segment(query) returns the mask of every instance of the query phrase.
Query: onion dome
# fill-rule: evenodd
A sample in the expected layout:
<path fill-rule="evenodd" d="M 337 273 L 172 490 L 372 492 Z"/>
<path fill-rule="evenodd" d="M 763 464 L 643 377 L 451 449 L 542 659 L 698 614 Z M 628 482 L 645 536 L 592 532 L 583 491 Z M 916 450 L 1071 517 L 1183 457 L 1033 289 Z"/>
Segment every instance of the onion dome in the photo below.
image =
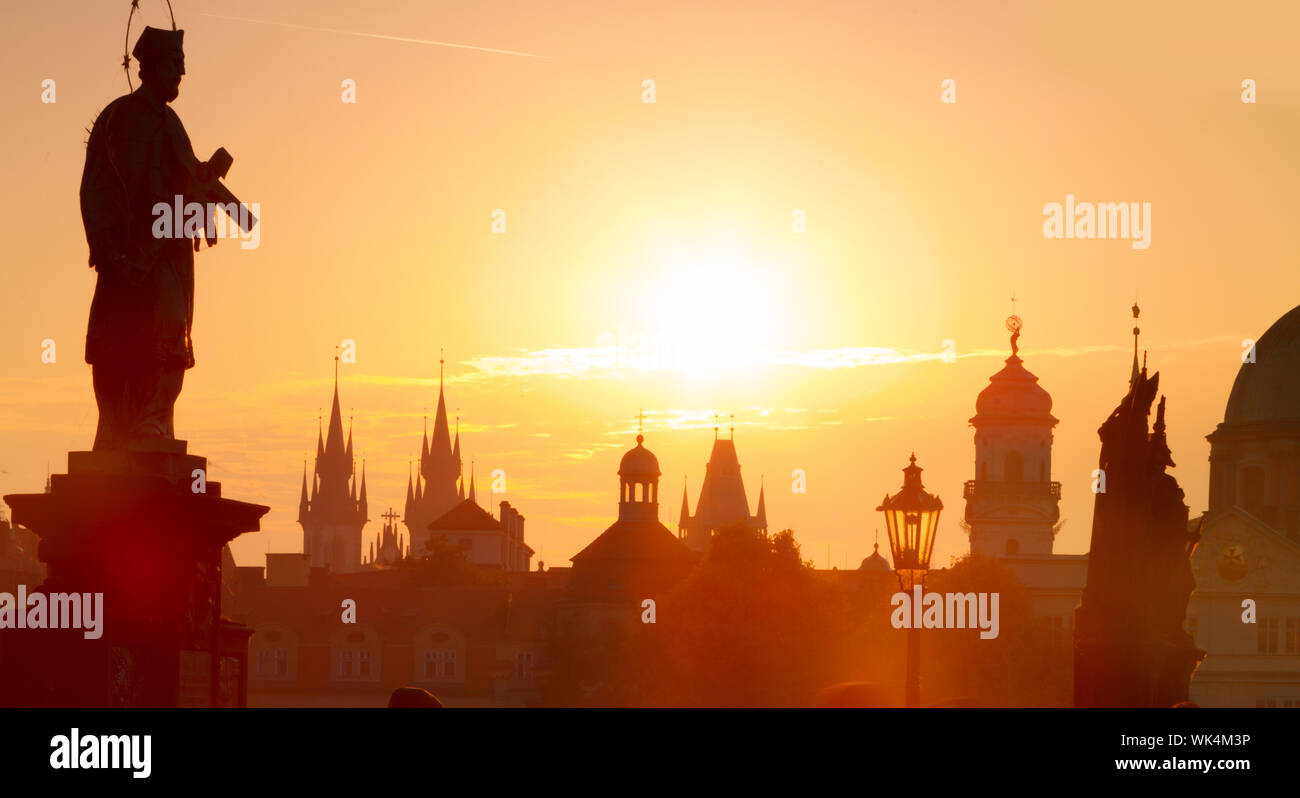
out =
<path fill-rule="evenodd" d="M 657 480 L 661 473 L 656 456 L 643 446 L 644 436 L 639 433 L 636 439 L 638 445 L 626 453 L 621 460 L 618 474 L 625 481 L 632 482 Z"/>
<path fill-rule="evenodd" d="M 1008 329 L 1013 329 L 1012 343 L 1013 353 L 1005 362 L 1004 368 L 990 378 L 990 383 L 978 396 L 976 403 L 977 414 L 970 419 L 970 423 L 978 426 L 984 423 L 1011 422 L 1043 423 L 1053 427 L 1058 421 L 1050 412 L 1053 404 L 1050 394 L 1038 384 L 1038 378 L 1024 367 L 1016 342 L 1019 336 L 1020 323 L 1018 318 L 1013 316 L 1008 321 Z"/>
<path fill-rule="evenodd" d="M 884 557 L 879 552 L 879 544 L 875 543 L 873 554 L 863 560 L 858 570 L 862 571 L 891 572 L 892 568 Z"/>

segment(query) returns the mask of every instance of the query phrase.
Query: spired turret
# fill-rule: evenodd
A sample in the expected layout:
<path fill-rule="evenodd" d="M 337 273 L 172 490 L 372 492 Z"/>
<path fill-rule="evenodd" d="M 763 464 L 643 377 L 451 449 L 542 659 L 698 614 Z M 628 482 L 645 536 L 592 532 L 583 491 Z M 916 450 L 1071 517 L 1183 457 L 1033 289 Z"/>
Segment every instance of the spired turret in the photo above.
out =
<path fill-rule="evenodd" d="M 407 528 L 408 548 L 421 557 L 430 535 L 429 525 L 457 505 L 462 498 L 457 483 L 461 470 L 458 429 L 454 449 L 448 422 L 440 362 L 440 387 L 432 440 L 428 436 L 427 427 L 422 443 L 422 450 L 412 499 L 408 501 L 403 520 Z"/>
<path fill-rule="evenodd" d="M 305 472 L 300 503 L 298 520 L 303 529 L 303 551 L 309 558 L 312 567 L 325 567 L 336 573 L 351 573 L 360 570 L 362 559 L 362 529 L 368 521 L 365 483 L 362 475 L 358 494 L 358 477 L 352 454 L 352 435 L 350 429 L 345 443 L 341 418 L 336 357 L 334 393 L 327 433 L 323 436 L 318 431 L 318 451 L 314 469 L 312 494 L 308 499 Z"/>
<path fill-rule="evenodd" d="M 735 444 L 733 427 L 730 438 L 721 438 L 716 435 L 694 514 L 689 513 L 685 493 L 683 497 L 682 510 L 678 524 L 679 536 L 692 551 L 704 552 L 709 549 L 713 535 L 720 529 L 738 524 L 747 526 L 752 529 L 766 531 L 767 525 L 764 491 L 761 487 L 757 512 L 751 516 Z"/>
<path fill-rule="evenodd" d="M 1021 320 L 1013 315 L 1006 323 L 1012 334 L 1012 354 L 976 400 L 976 415 L 969 420 L 975 431 L 975 479 L 965 482 L 966 520 L 969 527 L 971 553 L 988 556 L 1051 555 L 1059 517 L 1060 483 L 1051 480 L 1051 458 L 1054 428 L 1058 421 L 1051 413 L 1052 399 L 1017 354 Z"/>

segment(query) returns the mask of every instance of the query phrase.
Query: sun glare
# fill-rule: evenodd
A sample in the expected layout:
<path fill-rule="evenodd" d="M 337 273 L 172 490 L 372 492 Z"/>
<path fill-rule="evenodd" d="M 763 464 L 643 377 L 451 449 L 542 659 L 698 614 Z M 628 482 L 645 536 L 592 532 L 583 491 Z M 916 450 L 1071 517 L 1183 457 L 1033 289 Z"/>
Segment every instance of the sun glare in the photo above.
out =
<path fill-rule="evenodd" d="M 780 348 L 785 324 L 777 272 L 732 248 L 716 247 L 703 253 L 675 254 L 665 258 L 648 293 L 655 299 L 646 306 L 645 328 L 648 332 L 645 363 L 650 367 L 678 370 L 691 377 L 701 377 L 761 367 L 772 352 Z"/>

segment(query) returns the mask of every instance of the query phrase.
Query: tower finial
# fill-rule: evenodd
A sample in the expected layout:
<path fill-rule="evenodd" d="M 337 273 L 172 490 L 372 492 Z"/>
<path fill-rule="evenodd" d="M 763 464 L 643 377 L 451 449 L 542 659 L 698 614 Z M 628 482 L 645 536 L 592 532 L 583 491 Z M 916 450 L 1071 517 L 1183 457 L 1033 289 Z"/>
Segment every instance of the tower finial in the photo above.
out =
<path fill-rule="evenodd" d="M 644 442 L 643 430 L 643 410 L 639 410 L 638 415 L 638 433 L 636 440 L 639 447 Z"/>
<path fill-rule="evenodd" d="M 1011 333 L 1010 342 L 1013 357 L 1018 357 L 1018 340 L 1023 324 L 1022 319 L 1018 316 L 1013 314 L 1006 319 L 1005 325 L 1007 330 Z M 1013 306 L 1015 301 L 1013 296 Z"/>
<path fill-rule="evenodd" d="M 731 413 L 730 416 L 731 424 L 729 428 L 730 437 L 734 442 L 734 413 Z"/>
<path fill-rule="evenodd" d="M 1138 356 L 1140 327 L 1136 324 L 1140 314 L 1140 309 L 1135 297 L 1135 302 L 1131 309 L 1134 322 L 1134 326 L 1132 331 L 1134 342 L 1133 358 L 1130 379 L 1130 389 L 1135 385 L 1140 374 L 1138 360 Z"/>

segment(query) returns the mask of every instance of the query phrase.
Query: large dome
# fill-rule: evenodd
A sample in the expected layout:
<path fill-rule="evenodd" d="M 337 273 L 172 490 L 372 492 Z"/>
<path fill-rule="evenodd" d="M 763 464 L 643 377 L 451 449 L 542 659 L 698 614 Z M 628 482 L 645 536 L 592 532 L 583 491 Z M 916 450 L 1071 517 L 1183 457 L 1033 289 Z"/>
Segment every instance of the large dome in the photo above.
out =
<path fill-rule="evenodd" d="M 1038 421 L 1054 425 L 1058 420 L 1051 416 L 1052 399 L 1049 393 L 1038 384 L 1038 378 L 1023 367 L 1021 358 L 1013 355 L 1006 360 L 1006 366 L 990 378 L 990 383 L 978 396 L 976 404 L 977 414 L 970 421 L 974 424 L 990 421 Z"/>
<path fill-rule="evenodd" d="M 639 434 L 637 438 L 637 446 L 625 453 L 620 463 L 619 475 L 626 480 L 633 481 L 656 479 L 660 476 L 660 469 L 656 456 L 643 446 L 643 436 Z"/>
<path fill-rule="evenodd" d="M 1300 306 L 1297 306 L 1277 320 L 1255 344 L 1255 363 L 1242 363 L 1225 410 L 1224 424 L 1242 424 L 1288 420 L 1300 420 Z"/>

